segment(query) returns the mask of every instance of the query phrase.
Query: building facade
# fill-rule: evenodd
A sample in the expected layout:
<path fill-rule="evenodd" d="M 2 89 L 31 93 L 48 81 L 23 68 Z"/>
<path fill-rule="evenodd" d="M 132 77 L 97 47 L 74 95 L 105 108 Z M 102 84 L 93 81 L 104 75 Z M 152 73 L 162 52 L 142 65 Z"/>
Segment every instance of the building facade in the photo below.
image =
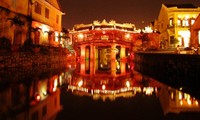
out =
<path fill-rule="evenodd" d="M 32 0 L 33 5 L 30 5 L 30 9 L 31 13 L 29 13 L 32 17 L 33 18 L 32 25 L 31 25 L 33 29 L 31 35 L 34 43 L 37 44 L 51 46 L 57 46 L 63 42 L 59 40 L 61 39 L 58 37 L 63 34 L 61 33 L 62 29 L 62 23 L 61 25 L 62 16 L 65 13 L 62 13 L 61 9 L 57 0 Z"/>
<path fill-rule="evenodd" d="M 161 42 L 166 43 L 167 43 L 167 47 L 171 47 L 172 48 L 177 46 L 178 45 L 182 46 L 183 47 L 189 47 L 191 46 L 190 37 L 190 30 L 192 25 L 194 24 L 195 20 L 200 12 L 200 7 L 197 7 L 191 4 L 178 4 L 180 5 L 172 4 L 162 4 L 158 18 L 158 19 L 155 26 L 157 26 L 158 27 L 154 29 L 157 29 L 160 33 L 160 38 Z"/>
<path fill-rule="evenodd" d="M 33 44 L 57 46 L 60 44 L 59 37 L 61 34 L 62 29 L 62 25 L 61 22 L 63 13 L 61 9 L 57 0 L 27 0 L 23 1 L 17 0 L 1 0 L 0 3 L 0 10 L 1 14 L 0 19 L 0 36 L 1 38 L 5 38 L 9 40 L 12 46 L 22 46 L 25 42 L 27 40 L 33 40 L 31 41 Z"/>
<path fill-rule="evenodd" d="M 197 47 L 200 43 L 200 13 L 196 19 L 195 23 L 192 25 L 191 30 L 191 44 L 193 47 Z"/>

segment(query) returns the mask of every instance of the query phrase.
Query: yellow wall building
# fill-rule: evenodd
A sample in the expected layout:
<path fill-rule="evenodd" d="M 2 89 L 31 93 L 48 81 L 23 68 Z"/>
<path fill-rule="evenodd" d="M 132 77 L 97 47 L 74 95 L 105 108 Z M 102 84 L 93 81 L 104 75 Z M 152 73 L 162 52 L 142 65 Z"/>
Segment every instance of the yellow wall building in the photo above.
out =
<path fill-rule="evenodd" d="M 159 32 L 161 33 L 160 36 L 161 41 L 165 41 L 167 43 L 166 46 L 166 47 L 170 47 L 172 48 L 178 46 L 176 45 L 180 45 L 182 47 L 189 47 L 191 46 L 190 39 L 190 29 L 192 25 L 193 23 L 194 25 L 195 20 L 200 12 L 200 7 L 197 7 L 191 4 L 178 4 L 180 5 L 172 4 L 162 4 L 158 18 L 157 23 L 157 25 L 156 25 Z"/>
<path fill-rule="evenodd" d="M 33 4 L 30 7 L 31 13 L 30 13 L 33 19 L 32 23 L 32 27 L 37 31 L 34 31 L 32 35 L 33 37 L 33 42 L 36 44 L 48 45 L 52 46 L 57 46 L 59 43 L 60 42 L 58 36 L 59 36 L 62 29 L 61 22 L 63 13 L 61 11 L 59 4 L 57 0 L 32 0 Z"/>

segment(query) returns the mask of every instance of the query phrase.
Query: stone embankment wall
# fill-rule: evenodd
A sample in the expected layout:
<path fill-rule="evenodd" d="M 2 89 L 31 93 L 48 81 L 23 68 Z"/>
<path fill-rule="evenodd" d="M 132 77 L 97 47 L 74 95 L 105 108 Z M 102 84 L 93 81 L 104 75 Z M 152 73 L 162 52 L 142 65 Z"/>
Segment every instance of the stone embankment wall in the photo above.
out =
<path fill-rule="evenodd" d="M 28 52 L 18 52 L 20 53 L 16 53 L 6 54 L 0 55 L 0 69 L 15 68 L 23 67 L 26 68 L 37 67 L 44 66 L 50 66 L 54 64 L 64 64 L 68 61 L 67 56 L 67 54 L 39 54 L 41 53 L 36 54 Z"/>
<path fill-rule="evenodd" d="M 58 74 L 62 72 L 67 69 L 67 65 L 69 64 L 73 64 L 75 61 L 73 57 L 73 56 L 69 58 L 68 54 L 64 53 L 50 53 L 44 54 L 40 53 L 22 52 L 16 52 L 12 53 L 0 54 L 0 84 L 3 85 L 7 85 L 12 81 L 25 80 L 29 79 L 27 80 L 38 79 L 34 77 L 39 77 L 40 79 L 44 78 L 48 78 L 48 77 L 53 75 L 54 74 Z"/>
<path fill-rule="evenodd" d="M 182 54 L 169 54 L 155 53 L 151 53 L 137 52 L 139 53 L 135 53 L 135 59 L 134 57 L 135 66 L 135 70 L 158 80 L 165 83 L 169 84 L 173 86 L 177 86 L 184 87 L 182 86 L 188 87 L 199 88 L 200 82 L 200 55 Z"/>

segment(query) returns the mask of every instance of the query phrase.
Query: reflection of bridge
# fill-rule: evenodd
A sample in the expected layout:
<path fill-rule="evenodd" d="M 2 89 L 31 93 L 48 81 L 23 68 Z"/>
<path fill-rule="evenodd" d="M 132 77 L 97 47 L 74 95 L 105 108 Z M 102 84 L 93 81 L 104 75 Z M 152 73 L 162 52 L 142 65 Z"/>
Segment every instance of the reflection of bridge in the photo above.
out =
<path fill-rule="evenodd" d="M 68 86 L 68 90 L 72 91 L 75 94 L 77 94 L 81 96 L 84 95 L 93 97 L 93 99 L 101 99 L 105 100 L 106 99 L 114 100 L 119 97 L 132 97 L 138 94 L 152 95 L 152 94 L 157 92 L 157 88 L 159 87 L 159 83 L 156 82 L 151 79 L 147 78 L 144 77 L 140 74 L 136 72 L 132 73 L 132 71 L 127 71 L 124 73 L 118 74 L 114 77 L 112 73 L 108 74 L 102 73 L 98 73 L 90 75 L 86 74 L 82 74 L 78 72 L 77 73 L 78 69 L 71 79 Z"/>
<path fill-rule="evenodd" d="M 108 90 L 104 89 L 104 86 L 106 85 L 102 85 L 102 89 L 95 89 L 87 88 L 76 86 L 69 85 L 68 88 L 68 90 L 70 90 L 75 94 L 77 94 L 81 96 L 83 95 L 92 96 L 94 100 L 95 99 L 103 99 L 105 101 L 108 97 L 110 100 L 114 100 L 119 97 L 125 97 L 123 98 L 129 97 L 133 97 L 138 93 L 144 93 L 146 95 L 151 95 L 155 92 L 157 88 L 151 87 L 124 87 L 119 89 L 113 90 Z"/>

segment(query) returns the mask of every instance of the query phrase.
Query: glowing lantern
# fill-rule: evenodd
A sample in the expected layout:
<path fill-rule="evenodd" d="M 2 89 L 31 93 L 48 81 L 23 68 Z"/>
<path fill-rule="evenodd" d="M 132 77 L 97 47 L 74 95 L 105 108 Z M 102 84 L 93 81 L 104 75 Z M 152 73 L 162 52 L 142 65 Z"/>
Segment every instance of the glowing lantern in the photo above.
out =
<path fill-rule="evenodd" d="M 126 34 L 125 37 L 125 39 L 129 39 L 130 38 L 130 34 Z"/>
<path fill-rule="evenodd" d="M 83 81 L 82 80 L 78 82 L 78 86 L 81 87 L 83 85 Z"/>
<path fill-rule="evenodd" d="M 40 101 L 41 100 L 41 96 L 38 94 L 36 94 L 35 99 L 36 101 Z"/>
<path fill-rule="evenodd" d="M 130 86 L 130 82 L 128 81 L 126 81 L 126 85 L 129 89 Z"/>
<path fill-rule="evenodd" d="M 78 39 L 83 39 L 84 37 L 84 35 L 80 33 L 79 35 L 78 33 Z"/>
<path fill-rule="evenodd" d="M 58 39 L 59 33 L 57 32 L 55 32 L 55 41 L 58 42 L 59 40 L 58 41 L 59 37 Z"/>
<path fill-rule="evenodd" d="M 53 90 L 53 92 L 55 92 L 57 88 L 58 82 L 56 78 L 54 81 Z"/>
<path fill-rule="evenodd" d="M 105 90 L 106 86 L 104 85 L 102 85 L 102 89 Z"/>

